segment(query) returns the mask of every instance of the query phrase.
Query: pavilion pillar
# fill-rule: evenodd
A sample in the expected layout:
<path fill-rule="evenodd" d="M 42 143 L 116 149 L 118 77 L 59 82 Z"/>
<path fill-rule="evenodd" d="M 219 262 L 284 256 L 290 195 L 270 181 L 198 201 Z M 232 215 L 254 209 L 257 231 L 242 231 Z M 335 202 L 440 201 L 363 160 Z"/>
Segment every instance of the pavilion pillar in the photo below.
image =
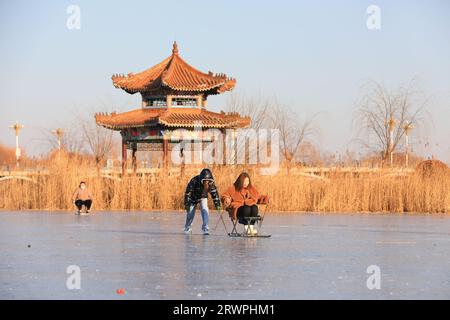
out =
<path fill-rule="evenodd" d="M 126 169 L 127 155 L 127 149 L 126 142 L 125 138 L 122 138 L 122 164 L 121 162 L 122 168 L 122 175 L 123 177 L 126 173 Z"/>
<path fill-rule="evenodd" d="M 228 151 L 227 149 L 226 140 L 226 129 L 222 129 L 222 162 L 223 160 L 222 164 L 224 165 L 228 164 L 226 162 L 226 155 Z"/>
<path fill-rule="evenodd" d="M 164 137 L 163 140 L 163 166 L 164 170 L 167 170 L 168 168 L 168 150 L 169 152 L 168 147 L 168 141 L 166 137 Z"/>
<path fill-rule="evenodd" d="M 184 177 L 185 169 L 185 161 L 184 148 L 182 148 L 180 154 L 181 159 L 180 170 L 180 177 L 182 178 Z"/>
<path fill-rule="evenodd" d="M 196 103 L 198 108 L 202 108 L 203 106 L 203 102 L 202 95 L 198 95 L 196 98 Z"/>
<path fill-rule="evenodd" d="M 136 154 L 137 150 L 137 146 L 134 142 L 132 150 L 132 162 L 133 174 L 136 174 L 137 170 L 137 161 Z"/>

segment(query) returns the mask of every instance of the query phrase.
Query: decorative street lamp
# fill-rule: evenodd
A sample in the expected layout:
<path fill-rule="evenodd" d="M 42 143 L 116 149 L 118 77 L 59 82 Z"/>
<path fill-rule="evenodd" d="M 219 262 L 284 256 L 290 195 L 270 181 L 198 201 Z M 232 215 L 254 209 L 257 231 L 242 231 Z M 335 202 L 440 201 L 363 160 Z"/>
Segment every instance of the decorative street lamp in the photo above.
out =
<path fill-rule="evenodd" d="M 64 132 L 61 128 L 57 128 L 56 130 L 52 131 L 57 137 L 58 143 L 58 158 L 60 161 L 61 157 L 61 142 Z"/>
<path fill-rule="evenodd" d="M 391 116 L 387 124 L 388 124 L 390 138 L 389 136 L 389 148 L 388 148 L 390 155 L 390 162 L 391 168 L 393 165 L 393 144 L 394 146 L 393 139 L 393 133 L 396 122 L 391 113 Z"/>
<path fill-rule="evenodd" d="M 19 135 L 20 131 L 24 126 L 20 124 L 16 121 L 16 123 L 10 126 L 10 128 L 15 130 L 16 144 L 16 148 L 15 152 L 16 158 L 16 166 L 18 169 L 19 165 L 19 161 L 21 156 L 21 150 L 19 147 Z"/>
<path fill-rule="evenodd" d="M 413 126 L 411 122 L 407 122 L 404 126 L 405 134 L 405 166 L 408 167 L 408 161 L 409 143 L 409 134 L 413 128 Z"/>

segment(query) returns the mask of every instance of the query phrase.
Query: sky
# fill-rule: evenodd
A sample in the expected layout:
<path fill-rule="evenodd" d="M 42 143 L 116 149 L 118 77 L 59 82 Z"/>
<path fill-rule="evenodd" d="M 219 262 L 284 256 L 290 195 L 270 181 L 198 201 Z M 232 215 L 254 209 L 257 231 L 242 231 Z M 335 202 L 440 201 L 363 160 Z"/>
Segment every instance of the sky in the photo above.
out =
<path fill-rule="evenodd" d="M 45 151 L 42 131 L 66 125 L 75 113 L 88 115 L 93 112 L 130 110 L 140 107 L 140 94 L 130 95 L 112 86 L 111 75 L 117 73 L 140 72 L 170 56 L 173 40 L 177 41 L 180 54 L 188 63 L 201 70 L 226 74 L 237 79 L 236 93 L 250 97 L 275 98 L 282 104 L 288 106 L 302 117 L 319 112 L 320 135 L 314 139 L 319 148 L 332 153 L 354 148 L 355 128 L 354 113 L 362 93 L 361 86 L 369 80 L 374 80 L 393 90 L 413 79 L 430 100 L 427 106 L 431 125 L 427 130 L 414 130 L 410 141 L 415 152 L 426 157 L 434 156 L 450 164 L 450 2 L 443 0 L 415 1 L 372 1 L 357 0 L 335 1 L 107 1 L 6 1 L 0 0 L 0 143 L 15 146 L 14 132 L 8 127 L 17 120 L 25 126 L 20 134 L 20 142 L 27 154 L 36 155 Z M 372 30 L 367 27 L 367 8 L 375 4 L 380 10 L 380 29 Z M 80 29 L 68 29 L 67 21 L 71 14 L 66 11 L 71 4 L 80 8 Z M 208 108 L 214 111 L 224 110 L 230 93 L 209 97 Z"/>

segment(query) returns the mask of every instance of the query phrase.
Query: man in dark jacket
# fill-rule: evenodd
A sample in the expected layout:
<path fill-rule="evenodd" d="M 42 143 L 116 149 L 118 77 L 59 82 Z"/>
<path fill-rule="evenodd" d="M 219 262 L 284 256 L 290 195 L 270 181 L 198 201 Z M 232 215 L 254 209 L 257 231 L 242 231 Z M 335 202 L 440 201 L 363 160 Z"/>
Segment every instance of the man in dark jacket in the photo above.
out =
<path fill-rule="evenodd" d="M 212 173 L 209 169 L 205 168 L 200 173 L 200 174 L 192 178 L 186 187 L 184 203 L 185 209 L 187 213 L 184 232 L 189 235 L 192 231 L 192 225 L 195 214 L 196 206 L 199 202 L 203 222 L 202 226 L 202 230 L 205 235 L 209 234 L 209 228 L 208 224 L 209 218 L 209 213 L 207 201 L 208 199 L 208 193 L 211 194 L 216 210 L 221 210 L 221 204 L 219 196 Z"/>

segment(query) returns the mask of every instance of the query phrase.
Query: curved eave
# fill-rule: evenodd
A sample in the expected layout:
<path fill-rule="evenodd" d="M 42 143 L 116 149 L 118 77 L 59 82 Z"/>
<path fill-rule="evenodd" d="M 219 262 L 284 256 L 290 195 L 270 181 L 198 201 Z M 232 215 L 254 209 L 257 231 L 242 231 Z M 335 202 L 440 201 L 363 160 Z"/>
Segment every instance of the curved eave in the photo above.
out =
<path fill-rule="evenodd" d="M 212 128 L 221 129 L 227 129 L 244 128 L 249 126 L 250 125 L 250 121 L 246 122 L 240 121 L 237 121 L 233 122 L 217 124 L 201 124 L 201 128 L 209 128 L 214 129 Z M 180 128 L 194 128 L 199 127 L 198 124 L 192 123 L 185 123 L 181 122 L 175 123 L 165 121 L 161 119 L 159 123 L 167 127 Z"/>
<path fill-rule="evenodd" d="M 200 121 L 202 128 L 212 128 L 223 129 L 244 128 L 249 126 L 251 122 L 250 117 L 241 117 L 235 114 L 232 115 L 228 114 L 224 115 L 218 114 L 211 115 L 209 119 L 201 120 L 195 118 L 179 118 L 181 114 L 175 115 L 175 118 L 169 113 L 174 111 L 169 109 L 167 110 L 155 110 L 155 115 L 148 115 L 145 119 L 141 120 L 132 118 L 127 120 L 118 118 L 119 117 L 124 117 L 124 114 L 132 114 L 138 110 L 134 110 L 121 114 L 95 114 L 96 124 L 112 130 L 121 130 L 129 128 L 152 127 L 158 125 L 162 125 L 166 127 L 177 128 L 194 128 L 198 126 Z M 205 110 L 200 110 L 201 115 L 204 111 Z"/>
<path fill-rule="evenodd" d="M 113 130 L 119 131 L 130 128 L 140 128 L 147 127 L 151 126 L 155 124 L 146 123 L 132 124 L 110 124 L 100 121 L 95 122 L 101 126 L 108 129 Z M 249 126 L 250 122 L 246 123 L 242 123 L 222 124 L 202 124 L 202 128 L 230 129 L 245 128 Z M 195 128 L 199 126 L 196 124 L 184 123 L 186 124 L 180 123 L 171 123 L 161 120 L 157 124 L 161 124 L 167 127 L 174 128 Z"/>
<path fill-rule="evenodd" d="M 134 113 L 137 110 L 134 110 L 119 114 L 114 113 L 110 114 L 106 114 L 102 113 L 95 114 L 95 120 L 97 124 L 106 128 L 114 130 L 121 130 L 129 128 L 142 127 L 146 127 L 153 126 L 158 123 L 157 118 L 158 114 L 150 115 L 146 118 L 140 121 L 138 120 L 132 120 L 127 122 L 126 120 L 114 119 L 114 118 Z"/>
<path fill-rule="evenodd" d="M 173 54 L 151 68 L 135 74 L 121 75 L 116 74 L 112 76 L 113 85 L 117 88 L 121 89 L 132 95 L 137 92 L 157 91 L 165 88 L 169 88 L 176 91 L 199 92 L 209 92 L 209 94 L 219 94 L 233 89 L 236 83 L 236 79 L 230 78 L 223 74 L 204 73 L 190 65 L 179 56 L 176 44 L 174 44 Z"/>
<path fill-rule="evenodd" d="M 146 123 L 140 124 L 122 124 L 124 125 L 109 124 L 102 122 L 97 122 L 97 124 L 108 129 L 119 131 L 129 128 L 137 128 L 149 126 L 149 124 L 144 124 Z"/>
<path fill-rule="evenodd" d="M 197 92 L 201 93 L 210 91 L 209 94 L 218 94 L 233 90 L 236 84 L 236 79 L 226 79 L 226 80 L 211 86 L 196 87 L 182 86 L 177 86 L 162 82 L 160 86 L 152 89 L 152 91 L 156 91 L 164 87 L 171 89 L 175 91 Z M 144 87 L 138 87 L 138 88 L 120 84 L 117 78 L 115 80 L 113 77 L 113 84 L 116 88 L 121 89 L 125 91 L 130 94 L 134 94 L 138 92 L 144 92 L 148 91 L 152 86 L 151 84 Z M 126 79 L 125 77 L 120 79 Z"/>
<path fill-rule="evenodd" d="M 210 94 L 219 94 L 228 91 L 230 91 L 235 87 L 236 81 L 235 79 L 226 79 L 226 80 L 211 86 L 198 87 L 196 88 L 184 86 L 175 86 L 165 83 L 162 85 L 176 91 L 198 92 L 206 92 L 210 91 Z"/>

